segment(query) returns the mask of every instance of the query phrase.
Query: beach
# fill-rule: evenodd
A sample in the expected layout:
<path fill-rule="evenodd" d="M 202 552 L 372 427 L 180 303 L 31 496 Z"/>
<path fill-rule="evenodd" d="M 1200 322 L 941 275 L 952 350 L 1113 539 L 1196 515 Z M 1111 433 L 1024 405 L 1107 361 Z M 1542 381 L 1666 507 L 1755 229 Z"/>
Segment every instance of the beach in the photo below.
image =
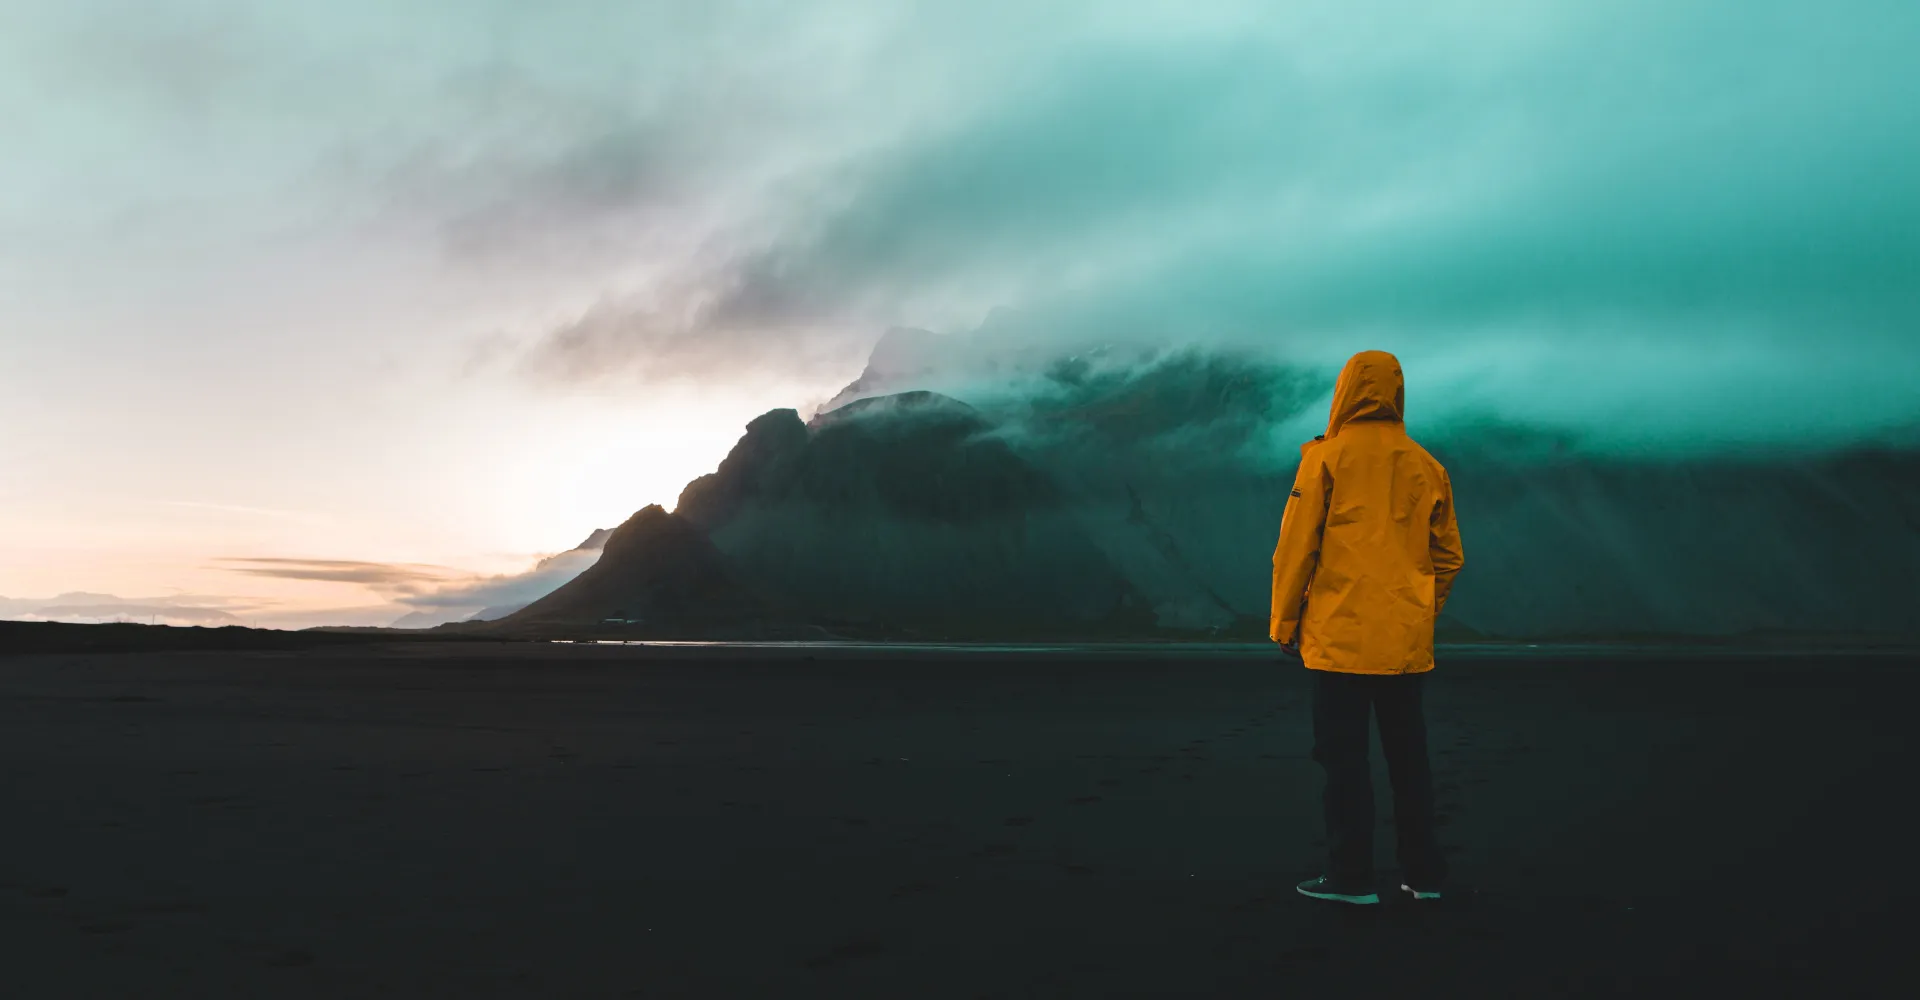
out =
<path fill-rule="evenodd" d="M 366 646 L 279 650 L 35 654 L 0 658 L 0 925 L 9 997 L 165 996 L 404 997 L 834 996 L 839 997 L 1894 995 L 1911 953 L 1920 872 L 1908 860 L 1920 655 L 1895 653 L 1443 648 L 1426 690 L 1430 744 L 1453 879 L 1440 903 L 1350 907 L 1299 897 L 1293 884 L 1322 872 L 1322 830 L 1305 669 L 1263 647 L 946 648 L 369 642 Z M 1375 743 L 1379 888 L 1398 897 L 1388 784 Z"/>

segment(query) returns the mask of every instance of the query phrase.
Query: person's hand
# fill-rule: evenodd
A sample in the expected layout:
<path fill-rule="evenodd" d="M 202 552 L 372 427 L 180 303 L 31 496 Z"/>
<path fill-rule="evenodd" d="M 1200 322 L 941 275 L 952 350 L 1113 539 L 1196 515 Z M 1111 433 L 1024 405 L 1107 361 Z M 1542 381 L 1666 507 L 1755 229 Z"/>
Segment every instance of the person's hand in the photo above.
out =
<path fill-rule="evenodd" d="M 1300 654 L 1297 644 L 1286 642 L 1281 642 L 1278 644 L 1281 652 L 1285 657 L 1300 659 Z"/>

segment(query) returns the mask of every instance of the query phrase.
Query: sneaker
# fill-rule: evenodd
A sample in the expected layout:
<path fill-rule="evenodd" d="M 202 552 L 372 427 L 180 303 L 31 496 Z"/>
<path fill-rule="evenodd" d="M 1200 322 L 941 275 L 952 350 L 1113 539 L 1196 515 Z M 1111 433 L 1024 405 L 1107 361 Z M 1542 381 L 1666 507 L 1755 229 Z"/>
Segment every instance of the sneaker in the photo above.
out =
<path fill-rule="evenodd" d="M 1415 900 L 1436 900 L 1441 898 L 1441 893 L 1438 888 L 1423 890 L 1414 888 L 1404 882 L 1400 887 L 1402 891 L 1409 894 Z"/>
<path fill-rule="evenodd" d="M 1379 904 L 1379 898 L 1373 890 L 1356 887 L 1336 888 L 1328 877 L 1323 876 L 1300 883 L 1297 887 L 1297 891 L 1304 895 L 1315 898 L 1354 904 Z"/>

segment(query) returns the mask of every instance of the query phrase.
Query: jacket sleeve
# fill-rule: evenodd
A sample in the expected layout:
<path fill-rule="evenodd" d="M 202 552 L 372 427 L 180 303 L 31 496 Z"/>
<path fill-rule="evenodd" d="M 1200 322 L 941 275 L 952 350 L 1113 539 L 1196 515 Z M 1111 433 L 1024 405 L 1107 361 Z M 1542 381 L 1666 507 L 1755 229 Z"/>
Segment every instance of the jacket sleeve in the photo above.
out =
<path fill-rule="evenodd" d="M 1435 575 L 1434 611 L 1436 618 L 1443 608 L 1455 579 L 1464 564 L 1464 555 L 1455 513 L 1450 480 L 1443 472 L 1440 493 L 1431 514 L 1430 559 Z"/>
<path fill-rule="evenodd" d="M 1308 585 L 1317 566 L 1324 532 L 1328 500 L 1332 484 L 1321 449 L 1310 449 L 1303 457 L 1283 515 L 1279 540 L 1273 556 L 1273 581 L 1269 636 L 1274 642 L 1297 643 Z"/>

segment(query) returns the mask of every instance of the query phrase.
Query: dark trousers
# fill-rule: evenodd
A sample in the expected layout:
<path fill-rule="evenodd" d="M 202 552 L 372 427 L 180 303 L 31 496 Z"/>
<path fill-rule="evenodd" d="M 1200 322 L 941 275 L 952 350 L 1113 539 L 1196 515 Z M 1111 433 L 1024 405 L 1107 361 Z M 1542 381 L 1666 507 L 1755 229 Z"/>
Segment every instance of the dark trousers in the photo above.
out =
<path fill-rule="evenodd" d="M 1428 758 L 1422 694 L 1426 673 L 1387 675 L 1351 674 L 1310 669 L 1313 680 L 1314 759 L 1321 764 L 1327 776 L 1323 795 L 1331 876 L 1336 885 L 1372 886 L 1374 878 L 1373 859 L 1375 811 L 1368 759 L 1370 714 L 1379 720 L 1380 739 L 1393 792 L 1397 855 L 1404 881 L 1417 888 L 1437 887 L 1446 877 L 1446 864 L 1437 844 L 1433 784 Z"/>

